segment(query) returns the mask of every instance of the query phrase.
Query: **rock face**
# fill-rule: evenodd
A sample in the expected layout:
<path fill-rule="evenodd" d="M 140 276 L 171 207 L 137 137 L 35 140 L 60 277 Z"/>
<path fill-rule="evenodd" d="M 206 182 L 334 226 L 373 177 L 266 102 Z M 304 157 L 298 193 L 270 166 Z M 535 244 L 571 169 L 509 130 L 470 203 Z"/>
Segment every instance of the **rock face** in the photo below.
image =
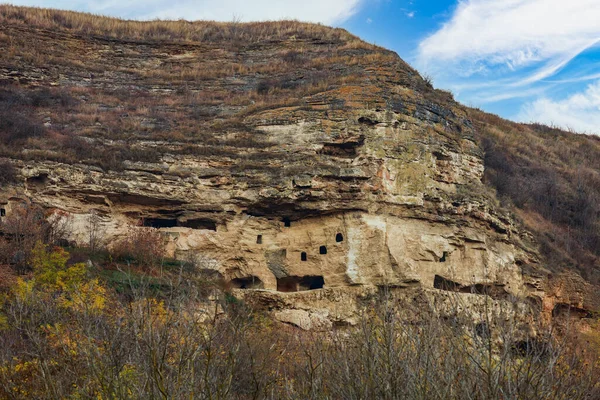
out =
<path fill-rule="evenodd" d="M 141 221 L 164 232 L 171 257 L 191 260 L 222 275 L 236 295 L 272 311 L 275 319 L 307 329 L 328 329 L 335 324 L 353 323 L 361 302 L 385 286 L 407 298 L 417 293 L 443 298 L 449 292 L 461 293 L 466 303 L 476 307 L 486 295 L 496 302 L 543 305 L 545 310 L 564 300 L 563 296 L 547 297 L 547 275 L 527 234 L 499 208 L 493 194 L 481 182 L 484 169 L 483 155 L 465 110 L 447 92 L 435 91 L 393 53 L 364 44 L 353 47 L 345 36 L 322 45 L 315 37 L 299 38 L 290 34 L 275 41 L 261 41 L 218 53 L 219 43 L 179 45 L 85 38 L 76 34 L 60 37 L 19 25 L 6 30 L 8 35 L 31 35 L 67 58 L 83 54 L 86 40 L 90 45 L 85 54 L 106 54 L 110 61 L 104 74 L 92 77 L 86 65 L 64 63 L 44 68 L 26 59 L 15 60 L 18 77 L 8 69 L 0 69 L 0 77 L 3 81 L 36 75 L 25 82 L 40 87 L 61 87 L 78 94 L 83 108 L 93 105 L 100 116 L 118 106 L 101 106 L 107 96 L 127 86 L 176 111 L 187 110 L 179 101 L 178 90 L 261 93 L 261 81 L 251 72 L 157 84 L 156 76 L 131 78 L 132 66 L 165 72 L 175 63 L 206 59 L 207 54 L 224 59 L 235 56 L 240 65 L 264 64 L 287 48 L 304 48 L 302 56 L 322 69 L 303 63 L 276 77 L 302 86 L 318 73 L 342 78 L 302 93 L 282 92 L 295 100 L 258 107 L 250 96 L 242 106 L 223 100 L 196 106 L 209 116 L 199 124 L 203 137 L 186 140 L 143 136 L 147 129 L 173 135 L 178 118 L 145 120 L 126 139 L 101 133 L 105 120 L 83 127 L 76 122 L 51 124 L 45 127 L 74 134 L 92 144 L 92 152 L 135 144 L 140 151 L 158 153 L 155 161 L 125 160 L 120 171 L 86 162 L 48 161 L 57 157 L 27 157 L 25 152 L 10 157 L 20 172 L 20 182 L 3 191 L 0 200 L 7 215 L 20 200 L 29 199 L 49 209 L 67 213 L 73 225 L 71 239 L 85 246 L 91 228 L 100 231 L 109 245 Z M 334 47 L 343 63 L 322 56 Z M 282 85 L 266 94 L 267 98 L 286 90 Z M 90 214 L 98 215 L 98 226 L 90 227 Z M 219 140 L 218 152 L 207 144 Z M 59 46 L 61 41 L 69 42 L 70 51 Z M 119 76 L 111 66 L 121 66 Z"/>
<path fill-rule="evenodd" d="M 303 154 L 308 166 L 292 175 L 277 174 L 258 176 L 231 173 L 226 166 L 218 166 L 195 157 L 164 157 L 160 164 L 132 165 L 122 174 L 107 173 L 80 166 L 39 163 L 24 166 L 25 194 L 47 207 L 65 210 L 74 218 L 73 240 L 83 244 L 89 236 L 89 212 L 98 213 L 108 243 L 127 233 L 128 227 L 143 219 L 145 225 L 160 228 L 168 238 L 170 255 L 182 258 L 199 255 L 209 268 L 216 269 L 236 287 L 250 286 L 283 292 L 354 285 L 377 285 L 438 287 L 453 285 L 464 290 L 477 286 L 497 287 L 498 293 L 528 295 L 519 266 L 528 257 L 510 237 L 517 234 L 510 220 L 495 214 L 492 203 L 469 198 L 469 193 L 486 192 L 480 181 L 483 165 L 476 146 L 464 133 L 439 128 L 444 134 L 435 131 L 435 126 L 413 121 L 410 127 L 399 120 L 406 119 L 402 114 L 357 111 L 357 115 L 368 114 L 371 123 L 365 126 L 360 117 L 339 122 L 340 136 L 360 137 L 352 143 L 352 156 L 323 154 L 323 149 L 334 141 L 320 131 L 321 121 L 284 126 L 276 125 L 261 126 L 267 141 L 276 144 L 275 156 L 283 161 L 289 155 Z M 174 171 L 188 170 L 189 177 L 177 176 Z M 251 180 L 259 178 L 265 185 L 253 185 Z M 452 122 L 440 118 L 441 127 Z M 202 176 L 202 170 L 210 170 L 210 176 Z M 426 144 L 421 139 L 430 130 Z M 310 163 L 321 164 L 313 169 Z"/>
<path fill-rule="evenodd" d="M 386 286 L 409 290 L 455 291 L 490 296 L 499 299 L 536 297 L 540 302 L 544 296 L 544 285 L 532 285 L 538 278 L 524 274 L 522 267 L 535 257 L 520 244 L 519 231 L 507 217 L 496 212 L 493 200 L 480 195 L 487 191 L 480 181 L 483 168 L 482 157 L 468 132 L 448 129 L 456 118 L 449 110 L 439 111 L 450 116 L 433 122 L 408 118 L 402 114 L 358 109 L 354 118 L 337 122 L 335 135 L 324 133 L 321 126 L 330 120 L 302 121 L 288 125 L 262 125 L 258 128 L 268 142 L 274 144 L 271 157 L 283 162 L 267 172 L 232 173 L 229 167 L 195 157 L 164 156 L 159 164 L 130 164 L 124 173 L 97 171 L 85 166 L 40 162 L 23 164 L 24 187 L 22 194 L 51 209 L 67 211 L 73 223 L 72 240 L 85 246 L 91 227 L 89 221 L 92 212 L 99 216 L 99 227 L 108 244 L 127 234 L 129 227 L 142 219 L 145 225 L 159 228 L 167 236 L 170 256 L 188 260 L 192 257 L 204 268 L 218 271 L 233 288 L 272 291 L 271 295 L 287 297 L 287 293 L 335 288 Z M 305 329 L 323 329 L 339 319 L 350 322 L 358 308 L 345 303 L 344 317 L 334 316 L 337 303 L 346 299 L 332 297 L 319 306 L 297 309 L 298 302 L 290 301 L 274 308 L 274 317 Z M 286 156 L 305 158 L 306 166 L 286 175 Z M 353 150 L 350 154 L 329 154 L 328 148 Z"/>

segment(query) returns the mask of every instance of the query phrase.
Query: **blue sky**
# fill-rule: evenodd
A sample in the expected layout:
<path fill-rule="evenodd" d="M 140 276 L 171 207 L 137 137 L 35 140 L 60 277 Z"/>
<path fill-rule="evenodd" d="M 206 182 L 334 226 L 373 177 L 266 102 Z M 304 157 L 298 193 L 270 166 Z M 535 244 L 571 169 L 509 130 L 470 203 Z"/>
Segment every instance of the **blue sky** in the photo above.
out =
<path fill-rule="evenodd" d="M 600 0 L 435 0 L 375 0 L 366 4 L 342 25 L 366 40 L 392 49 L 422 73 L 431 76 L 436 87 L 452 90 L 459 101 L 467 105 L 475 106 L 513 120 L 528 122 L 541 122 L 588 133 L 600 133 L 600 25 Z"/>
<path fill-rule="evenodd" d="M 93 1 L 71 0 L 18 0 L 14 4 L 70 9 L 135 19 L 170 18 L 233 20 L 256 20 L 292 18 L 343 27 L 367 41 L 392 49 L 422 73 L 431 77 L 436 87 L 451 90 L 460 102 L 518 121 L 552 124 L 582 132 L 600 134 L 600 0 L 213 0 L 97 0 Z"/>

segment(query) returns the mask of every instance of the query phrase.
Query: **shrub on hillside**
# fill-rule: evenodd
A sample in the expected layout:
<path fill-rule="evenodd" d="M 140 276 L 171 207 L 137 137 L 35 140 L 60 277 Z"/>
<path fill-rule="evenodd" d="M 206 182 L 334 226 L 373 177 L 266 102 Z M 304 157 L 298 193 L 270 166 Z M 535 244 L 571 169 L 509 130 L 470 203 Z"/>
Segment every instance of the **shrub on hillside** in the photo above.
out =
<path fill-rule="evenodd" d="M 369 302 L 356 317 L 356 326 L 325 332 L 307 332 L 274 322 L 244 302 L 223 294 L 218 305 L 208 307 L 200 293 L 189 286 L 186 279 L 176 279 L 171 293 L 162 300 L 151 296 L 148 284 L 140 286 L 127 298 L 112 297 L 104 286 L 74 270 L 64 266 L 62 253 L 44 252 L 35 270 L 50 271 L 44 285 L 37 277 L 20 281 L 0 310 L 0 398 L 46 398 L 51 387 L 53 398 L 184 399 L 419 399 L 460 400 L 515 399 L 596 399 L 600 394 L 597 348 L 576 347 L 576 341 L 539 328 L 536 336 L 519 331 L 513 306 L 481 312 L 482 321 L 474 325 L 472 317 L 454 308 L 446 318 L 436 313 L 434 303 L 399 307 L 392 299 Z M 421 317 L 405 319 L 407 313 L 416 313 Z M 588 336 L 591 346 L 599 342 Z M 49 262 L 48 257 L 57 258 L 59 262 Z"/>
<path fill-rule="evenodd" d="M 157 229 L 148 227 L 132 226 L 125 237 L 115 243 L 112 247 L 111 253 L 118 259 L 127 261 L 134 262 L 143 267 L 155 267 L 161 264 L 166 255 L 166 241 L 164 235 Z"/>
<path fill-rule="evenodd" d="M 600 168 L 600 142 L 597 137 L 575 134 L 539 124 L 529 125 L 519 125 L 482 112 L 472 111 L 477 134 L 484 152 L 485 172 L 484 177 L 485 183 L 495 188 L 499 196 L 507 206 L 514 206 L 524 212 L 528 228 L 538 233 L 536 239 L 541 245 L 541 251 L 548 266 L 556 270 L 563 268 L 575 268 L 588 280 L 596 284 L 600 282 L 600 272 L 597 267 L 600 257 L 600 182 L 596 169 Z"/>
<path fill-rule="evenodd" d="M 0 187 L 9 184 L 18 182 L 17 175 L 17 171 L 15 167 L 8 161 L 0 160 Z"/>
<path fill-rule="evenodd" d="M 69 234 L 71 221 L 66 213 L 56 213 L 49 216 L 44 209 L 36 205 L 23 203 L 12 207 L 10 214 L 2 218 L 0 225 L 0 264 L 10 265 L 16 272 L 23 273 L 32 270 L 29 255 L 37 242 L 53 245 L 62 243 Z"/>
<path fill-rule="evenodd" d="M 45 132 L 45 127 L 34 121 L 28 116 L 9 108 L 4 107 L 0 107 L 0 143 L 9 145 L 23 143 L 29 138 L 42 136 Z"/>

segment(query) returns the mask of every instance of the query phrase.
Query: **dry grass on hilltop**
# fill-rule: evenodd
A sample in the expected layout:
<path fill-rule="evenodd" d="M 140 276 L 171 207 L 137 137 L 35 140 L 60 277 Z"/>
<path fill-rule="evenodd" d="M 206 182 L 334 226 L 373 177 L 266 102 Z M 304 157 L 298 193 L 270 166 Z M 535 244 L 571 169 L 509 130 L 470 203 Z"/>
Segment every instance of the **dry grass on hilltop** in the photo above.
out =
<path fill-rule="evenodd" d="M 42 29 L 55 30 L 67 30 L 87 35 L 102 36 L 133 40 L 157 40 L 199 42 L 224 42 L 234 40 L 249 44 L 257 41 L 318 38 L 324 41 L 341 42 L 362 41 L 342 29 L 334 29 L 323 25 L 290 21 L 255 22 L 251 23 L 202 21 L 138 21 L 107 17 L 101 17 L 92 14 L 41 8 L 27 8 L 8 5 L 0 5 L 0 23 L 22 24 Z"/>
<path fill-rule="evenodd" d="M 242 144 L 260 150 L 266 145 L 252 136 L 253 126 L 244 119 L 267 110 L 297 108 L 305 110 L 307 118 L 325 113 L 329 107 L 314 107 L 306 101 L 313 95 L 334 91 L 344 86 L 362 87 L 370 79 L 367 67 L 376 65 L 379 70 L 386 71 L 407 67 L 394 53 L 363 42 L 344 30 L 294 21 L 281 21 L 258 23 L 222 23 L 206 21 L 128 21 L 73 12 L 2 5 L 0 9 L 0 67 L 0 112 L 4 117 L 0 157 L 91 163 L 112 170 L 121 170 L 123 161 L 156 161 L 158 154 L 147 149 L 141 152 L 136 140 L 177 142 L 179 147 L 162 148 L 168 151 L 237 158 Z M 344 100 L 328 96 L 333 108 L 340 114 L 346 108 Z M 93 160 L 88 157 L 90 147 L 96 149 Z M 119 141 L 115 146 L 105 144 L 106 140 Z M 226 131 L 235 137 L 222 137 Z"/>

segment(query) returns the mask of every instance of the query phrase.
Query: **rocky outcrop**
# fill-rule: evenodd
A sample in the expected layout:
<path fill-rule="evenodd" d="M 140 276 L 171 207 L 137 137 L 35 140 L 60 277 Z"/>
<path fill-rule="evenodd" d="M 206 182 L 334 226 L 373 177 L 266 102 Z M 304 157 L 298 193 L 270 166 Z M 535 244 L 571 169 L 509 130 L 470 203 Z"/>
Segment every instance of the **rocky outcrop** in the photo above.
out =
<path fill-rule="evenodd" d="M 129 227 L 142 220 L 145 225 L 159 228 L 168 239 L 169 255 L 183 259 L 195 258 L 202 268 L 216 270 L 233 288 L 266 291 L 282 298 L 287 306 L 275 309 L 274 317 L 307 329 L 328 327 L 339 319 L 351 322 L 358 307 L 350 307 L 342 317 L 332 317 L 339 301 L 346 302 L 345 296 L 329 298 L 318 307 L 300 307 L 285 297 L 294 292 L 344 288 L 353 294 L 351 287 L 390 287 L 398 290 L 420 288 L 428 290 L 492 296 L 496 300 L 536 298 L 541 303 L 545 292 L 544 284 L 531 284 L 536 278 L 525 274 L 521 265 L 535 263 L 535 254 L 523 245 L 518 228 L 507 216 L 499 212 L 480 180 L 483 169 L 481 153 L 465 131 L 447 129 L 457 117 L 448 110 L 437 112 L 449 116 L 420 120 L 392 112 L 380 112 L 358 109 L 352 118 L 334 123 L 329 120 L 304 121 L 288 125 L 262 125 L 258 127 L 271 147 L 262 151 L 267 162 L 259 168 L 236 172 L 232 160 L 211 161 L 201 157 L 164 155 L 159 163 L 128 163 L 126 171 L 115 173 L 87 167 L 46 162 L 22 163 L 23 189 L 16 189 L 12 198 L 27 197 L 48 208 L 67 212 L 73 227 L 71 240 L 84 245 L 89 235 L 91 212 L 98 216 L 98 227 L 108 244 L 127 234 Z M 285 164 L 301 156 L 304 166 Z M 336 127 L 337 134 L 327 133 L 322 124 Z M 417 108 L 419 116 L 427 111 Z"/>
<path fill-rule="evenodd" d="M 108 246 L 141 221 L 164 232 L 171 257 L 194 261 L 202 268 L 218 272 L 240 298 L 269 310 L 278 320 L 307 329 L 328 329 L 337 324 L 353 323 L 362 303 L 383 287 L 393 290 L 401 300 L 412 301 L 417 293 L 442 300 L 453 292 L 476 309 L 483 299 L 542 311 L 564 302 L 571 292 L 558 294 L 548 301 L 548 275 L 528 234 L 500 207 L 492 192 L 481 182 L 484 170 L 483 155 L 465 110 L 447 93 L 431 89 L 419 75 L 394 54 L 337 33 L 331 44 L 294 36 L 255 43 L 236 51 L 204 43 L 170 44 L 132 42 L 83 37 L 73 33 L 60 38 L 22 25 L 5 30 L 10 35 L 30 35 L 52 47 L 64 39 L 72 49 L 55 48 L 64 57 L 105 54 L 110 61 L 104 74 L 91 73 L 91 67 L 67 61 L 40 69 L 35 60 L 17 59 L 11 68 L 0 68 L 0 78 L 38 87 L 62 87 L 78 95 L 79 107 L 94 107 L 98 121 L 91 125 L 46 121 L 50 130 L 74 132 L 93 153 L 75 163 L 61 160 L 59 152 L 37 158 L 26 150 L 10 158 L 20 172 L 20 182 L 2 190 L 0 202 L 7 215 L 20 200 L 28 199 L 69 218 L 72 229 L 70 240 L 84 245 L 92 228 L 102 233 Z M 135 119 L 135 128 L 120 135 L 100 116 L 109 113 L 129 122 L 125 105 L 104 105 L 125 88 L 144 95 L 171 118 Z M 208 68 L 209 55 L 222 63 L 235 61 L 239 71 L 189 80 L 168 81 L 168 67 L 194 61 Z M 129 157 L 116 169 L 94 164 L 94 150 L 109 152 L 129 146 L 157 157 Z M 269 63 L 289 49 L 303 49 L 294 70 L 266 79 Z M 193 112 L 203 116 L 191 137 L 177 136 L 178 118 Z M 212 98 L 194 107 L 180 94 Z M 293 101 L 263 99 L 261 107 L 252 96 L 266 96 L 289 96 Z M 239 96 L 226 100 L 224 92 Z M 98 216 L 91 227 L 91 214 Z"/>

